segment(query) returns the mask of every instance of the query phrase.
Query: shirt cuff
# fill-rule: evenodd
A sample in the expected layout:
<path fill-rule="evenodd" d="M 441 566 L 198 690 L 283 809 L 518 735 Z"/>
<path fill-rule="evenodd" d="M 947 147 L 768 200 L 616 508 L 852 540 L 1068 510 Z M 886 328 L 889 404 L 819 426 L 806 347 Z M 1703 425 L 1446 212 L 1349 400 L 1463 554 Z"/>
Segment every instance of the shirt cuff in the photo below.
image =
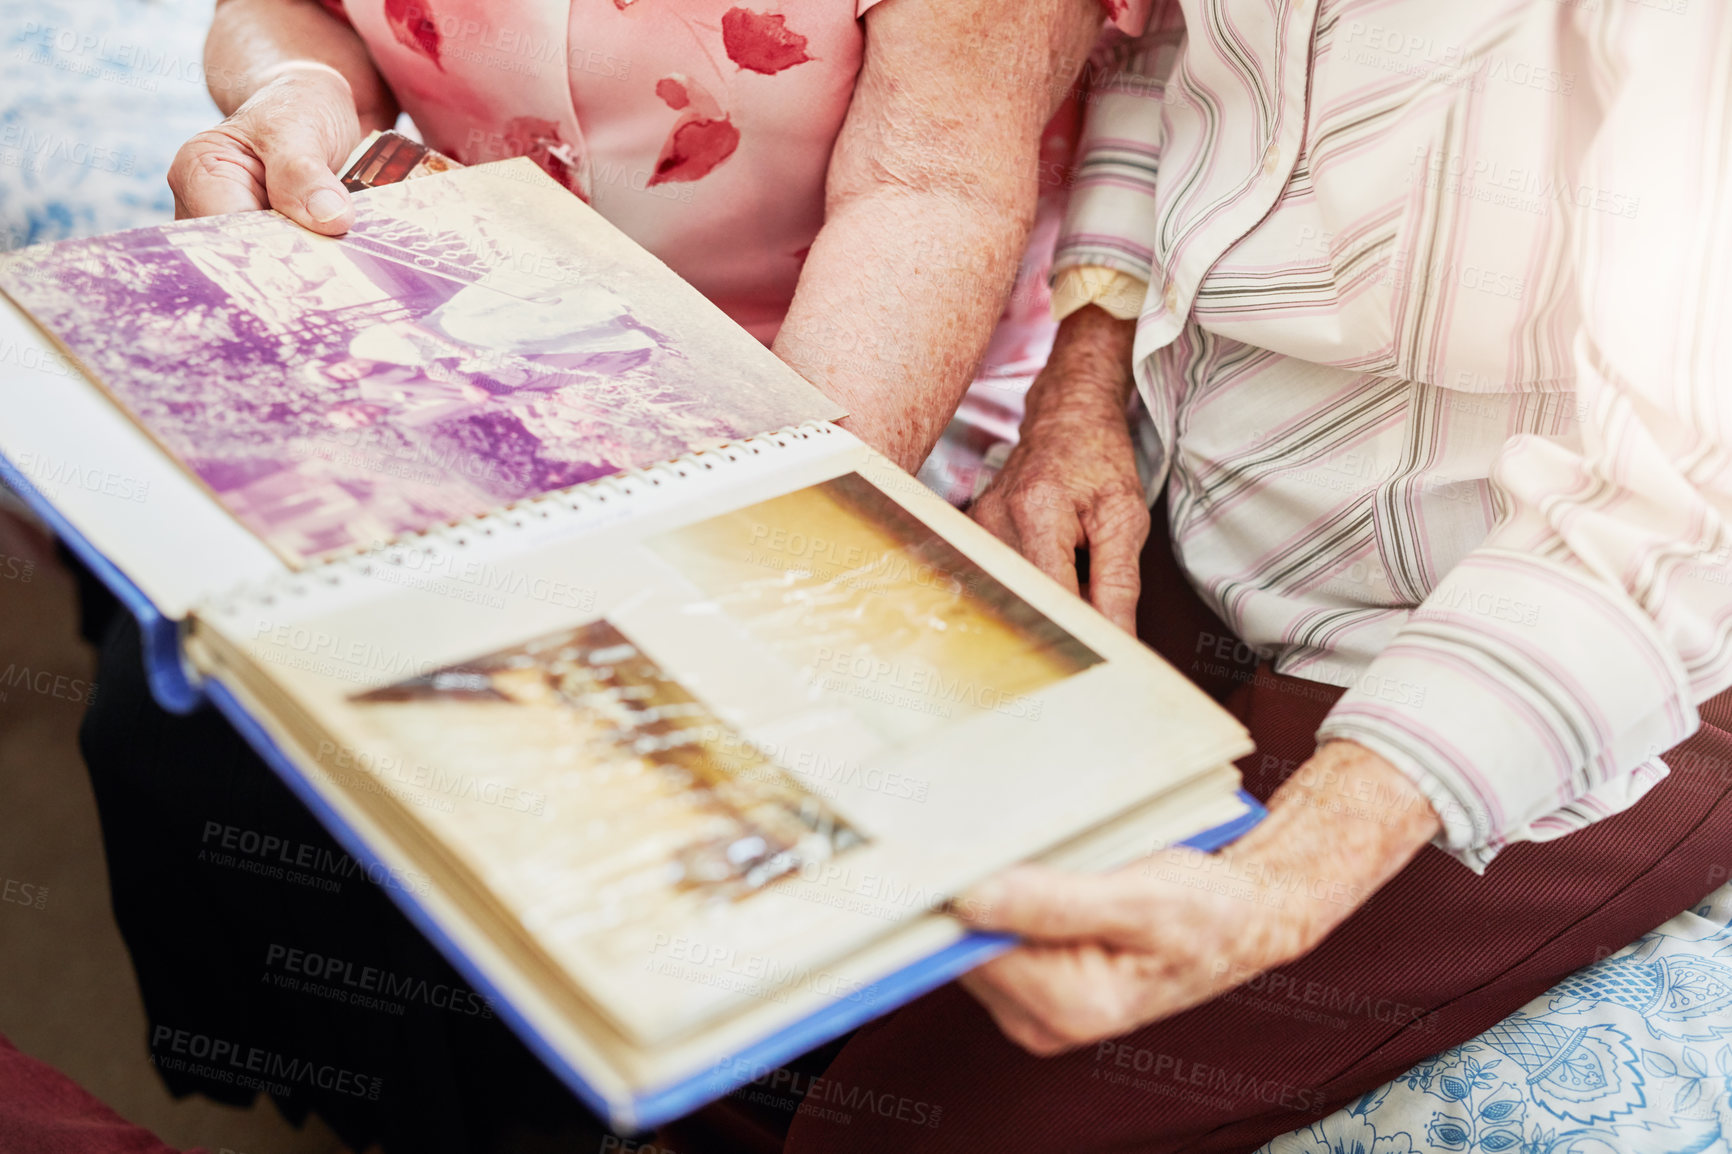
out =
<path fill-rule="evenodd" d="M 1358 741 L 1391 762 L 1435 805 L 1444 827 L 1436 843 L 1479 873 L 1511 841 L 1550 840 L 1629 807 L 1666 775 L 1658 755 L 1688 737 L 1699 725 L 1687 673 L 1644 614 L 1628 600 L 1613 596 L 1578 569 L 1528 554 L 1482 547 L 1449 571 L 1403 628 L 1331 711 L 1317 738 Z"/>
<path fill-rule="evenodd" d="M 1056 274 L 1051 293 L 1053 319 L 1060 320 L 1089 304 L 1097 305 L 1118 320 L 1135 320 L 1140 316 L 1148 290 L 1148 281 L 1119 270 L 1101 266 L 1086 265 L 1063 269 Z"/>

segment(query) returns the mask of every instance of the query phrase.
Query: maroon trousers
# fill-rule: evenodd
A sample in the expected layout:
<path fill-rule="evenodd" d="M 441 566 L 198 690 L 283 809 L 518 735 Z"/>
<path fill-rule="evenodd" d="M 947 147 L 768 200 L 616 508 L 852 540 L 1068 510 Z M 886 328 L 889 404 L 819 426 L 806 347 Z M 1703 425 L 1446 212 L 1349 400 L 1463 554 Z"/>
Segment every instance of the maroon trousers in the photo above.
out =
<path fill-rule="evenodd" d="M 799 1074 L 781 1083 L 786 1108 L 794 1111 L 785 1154 L 1132 1152 L 1245 1151 L 1323 1116 L 1430 1055 L 1475 1036 L 1569 974 L 1634 940 L 1727 880 L 1732 845 L 1732 693 L 1704 705 L 1702 731 L 1668 756 L 1673 774 L 1633 809 L 1551 843 L 1513 845 L 1480 876 L 1430 846 L 1310 954 L 1201 1007 L 1117 1039 L 1052 1058 L 1034 1058 L 1007 1041 L 972 998 L 953 984 L 857 1032 L 816 1082 Z M 1250 729 L 1258 751 L 1241 762 L 1247 789 L 1264 799 L 1313 752 L 1315 731 L 1341 691 L 1272 673 L 1197 598 L 1173 562 L 1160 513 L 1145 556 L 1139 634 L 1224 704 Z M 770 1084 L 708 1116 L 735 1137 L 675 1126 L 664 1138 L 680 1154 L 743 1149 L 741 1123 L 763 1134 L 778 1087 Z M 787 1092 L 813 1088 L 797 1106 Z"/>

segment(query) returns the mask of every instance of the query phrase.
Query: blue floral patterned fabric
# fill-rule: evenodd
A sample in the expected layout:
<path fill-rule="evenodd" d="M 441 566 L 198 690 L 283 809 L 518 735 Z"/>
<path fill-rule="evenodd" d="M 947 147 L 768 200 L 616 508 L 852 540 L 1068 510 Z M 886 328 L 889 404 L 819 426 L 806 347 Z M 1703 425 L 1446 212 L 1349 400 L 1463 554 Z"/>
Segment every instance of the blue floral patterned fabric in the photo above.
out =
<path fill-rule="evenodd" d="M 1314 1125 L 1275 1139 L 1260 1154 L 1407 1154 L 1418 1150 L 1491 1154 L 1695 1154 L 1732 1152 L 1732 886 L 1728 886 L 1611 956 L 1578 972 L 1474 1040 L 1444 1052 Z"/>
<path fill-rule="evenodd" d="M 180 142 L 220 118 L 206 90 L 201 47 L 214 0 L 0 0 L 0 179 L 0 248 L 95 234 L 171 219 L 174 205 L 163 176 Z"/>

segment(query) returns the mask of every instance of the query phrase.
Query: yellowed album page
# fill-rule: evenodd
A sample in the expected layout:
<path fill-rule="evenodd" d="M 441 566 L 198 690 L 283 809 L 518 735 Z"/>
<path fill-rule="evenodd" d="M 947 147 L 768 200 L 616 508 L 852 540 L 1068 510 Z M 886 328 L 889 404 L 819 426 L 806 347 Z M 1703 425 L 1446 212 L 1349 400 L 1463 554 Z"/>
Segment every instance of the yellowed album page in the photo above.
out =
<path fill-rule="evenodd" d="M 626 489 L 557 530 L 538 529 L 536 513 L 354 566 L 204 616 L 328 734 L 313 756 L 336 781 L 389 798 L 461 861 L 628 1039 L 656 1045 L 736 1011 L 935 907 L 976 879 L 1065 841 L 1244 752 L 1247 742 L 1236 723 L 1168 666 L 848 435 L 824 424 L 713 469 L 694 463 Z"/>

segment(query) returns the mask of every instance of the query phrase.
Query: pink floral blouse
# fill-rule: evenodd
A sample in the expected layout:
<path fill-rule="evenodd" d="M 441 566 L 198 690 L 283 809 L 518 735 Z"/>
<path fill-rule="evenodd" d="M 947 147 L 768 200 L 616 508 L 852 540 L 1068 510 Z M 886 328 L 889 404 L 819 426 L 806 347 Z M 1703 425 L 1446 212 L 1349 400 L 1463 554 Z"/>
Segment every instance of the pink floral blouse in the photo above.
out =
<path fill-rule="evenodd" d="M 822 223 L 827 162 L 848 108 L 865 46 L 864 13 L 881 0 L 744 0 L 608 0 L 323 0 L 358 29 L 380 71 L 429 144 L 467 164 L 526 154 L 668 264 L 763 341 L 772 340 L 792 297 L 805 255 Z M 1027 358 L 1046 333 L 1045 261 L 1039 260 L 1011 308 L 1025 334 L 1001 331 L 994 341 L 993 360 Z M 1046 143 L 1061 170 L 1074 144 L 1075 115 L 1057 118 Z M 1115 22 L 1132 31 L 1151 0 L 1102 0 Z"/>

